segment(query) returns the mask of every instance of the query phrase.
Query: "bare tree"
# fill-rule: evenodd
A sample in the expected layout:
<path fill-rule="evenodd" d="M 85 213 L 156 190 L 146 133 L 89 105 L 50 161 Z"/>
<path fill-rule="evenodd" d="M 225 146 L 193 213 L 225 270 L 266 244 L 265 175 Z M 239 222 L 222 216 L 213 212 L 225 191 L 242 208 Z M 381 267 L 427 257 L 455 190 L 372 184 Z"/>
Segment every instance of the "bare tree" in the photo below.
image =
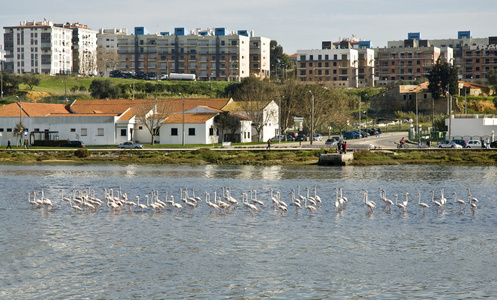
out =
<path fill-rule="evenodd" d="M 136 118 L 139 124 L 145 126 L 151 135 L 151 144 L 153 145 L 155 141 L 155 137 L 159 135 L 160 125 L 161 127 L 162 122 L 174 113 L 173 105 L 170 101 L 166 100 L 152 100 L 148 103 L 144 102 L 140 107 L 136 108 L 137 110 Z"/>
<path fill-rule="evenodd" d="M 98 52 L 97 61 L 97 70 L 99 75 L 103 76 L 108 75 L 109 71 L 116 70 L 118 65 L 118 55 L 116 51 L 114 50 L 106 49 L 102 49 L 104 50 Z"/>
<path fill-rule="evenodd" d="M 261 142 L 263 128 L 269 121 L 275 118 L 275 114 L 274 111 L 267 111 L 265 114 L 264 110 L 272 100 L 275 100 L 277 96 L 276 89 L 268 82 L 259 80 L 253 77 L 250 77 L 243 80 L 241 87 L 236 90 L 233 97 L 239 102 L 242 111 L 240 113 L 247 117 L 252 121 L 252 125 L 257 134 L 257 140 Z"/>

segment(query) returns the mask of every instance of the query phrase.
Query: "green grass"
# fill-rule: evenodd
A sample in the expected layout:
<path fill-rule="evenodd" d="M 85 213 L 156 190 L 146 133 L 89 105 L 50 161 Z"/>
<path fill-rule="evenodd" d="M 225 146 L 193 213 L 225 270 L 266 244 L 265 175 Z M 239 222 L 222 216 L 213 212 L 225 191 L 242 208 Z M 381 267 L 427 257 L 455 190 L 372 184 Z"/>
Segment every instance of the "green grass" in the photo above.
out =
<path fill-rule="evenodd" d="M 38 86 L 34 86 L 31 91 L 27 85 L 21 84 L 19 87 L 21 92 L 28 92 L 32 91 L 37 92 L 45 92 L 58 97 L 66 95 L 69 97 L 73 96 L 88 95 L 90 93 L 79 91 L 79 87 L 83 86 L 87 90 L 88 90 L 93 80 L 109 80 L 114 84 L 123 84 L 131 86 L 138 83 L 145 83 L 169 85 L 181 84 L 185 84 L 202 87 L 206 94 L 201 96 L 209 97 L 212 85 L 212 95 L 216 97 L 216 93 L 223 92 L 228 85 L 233 84 L 232 82 L 206 82 L 202 81 L 189 82 L 167 81 L 149 81 L 133 79 L 114 78 L 92 77 L 85 77 L 73 75 L 57 75 L 53 76 L 47 75 L 37 75 L 41 77 L 41 81 Z M 70 90 L 74 87 L 78 88 L 78 91 L 74 92 Z M 167 96 L 169 93 L 162 93 L 161 96 Z"/>

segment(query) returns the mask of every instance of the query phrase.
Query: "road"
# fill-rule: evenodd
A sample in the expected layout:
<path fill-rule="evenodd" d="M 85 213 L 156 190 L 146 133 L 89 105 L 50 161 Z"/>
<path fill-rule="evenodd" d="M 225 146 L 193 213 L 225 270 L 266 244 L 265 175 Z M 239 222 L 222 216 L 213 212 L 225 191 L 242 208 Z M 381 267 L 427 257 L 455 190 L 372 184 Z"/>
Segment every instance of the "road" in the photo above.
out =
<path fill-rule="evenodd" d="M 346 139 L 348 149 L 396 149 L 398 143 L 402 137 L 407 137 L 407 132 L 388 132 L 382 134 L 378 136 L 370 136 L 365 138 L 357 139 Z M 325 141 L 314 141 L 312 146 L 309 141 L 303 142 L 283 143 L 273 142 L 271 146 L 272 149 L 290 148 L 329 148 L 325 145 Z M 336 146 L 332 147 L 336 149 Z M 328 137 L 324 137 L 325 139 Z"/>

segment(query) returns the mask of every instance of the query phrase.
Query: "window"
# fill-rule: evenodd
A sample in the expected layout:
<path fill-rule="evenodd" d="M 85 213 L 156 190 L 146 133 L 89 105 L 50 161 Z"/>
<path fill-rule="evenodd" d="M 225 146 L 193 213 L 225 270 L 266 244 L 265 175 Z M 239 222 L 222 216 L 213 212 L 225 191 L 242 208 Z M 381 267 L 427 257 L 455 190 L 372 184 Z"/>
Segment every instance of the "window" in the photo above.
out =
<path fill-rule="evenodd" d="M 126 136 L 126 134 L 127 130 L 125 129 L 121 129 L 120 132 L 121 137 L 122 136 Z"/>
<path fill-rule="evenodd" d="M 0 132 L 4 132 L 4 128 L 0 128 Z"/>
<path fill-rule="evenodd" d="M 12 128 L 7 128 L 6 131 L 8 132 L 12 132 Z"/>
<path fill-rule="evenodd" d="M 195 136 L 195 128 L 189 128 L 188 131 L 189 136 Z"/>
<path fill-rule="evenodd" d="M 209 128 L 209 135 L 212 136 L 214 135 L 214 128 L 210 127 L 212 128 Z"/>
<path fill-rule="evenodd" d="M 178 128 L 171 128 L 171 136 L 178 136 Z"/>
<path fill-rule="evenodd" d="M 97 136 L 104 136 L 104 128 L 98 128 L 97 131 Z"/>
<path fill-rule="evenodd" d="M 76 129 L 75 128 L 71 128 L 70 131 L 71 132 L 76 132 Z"/>

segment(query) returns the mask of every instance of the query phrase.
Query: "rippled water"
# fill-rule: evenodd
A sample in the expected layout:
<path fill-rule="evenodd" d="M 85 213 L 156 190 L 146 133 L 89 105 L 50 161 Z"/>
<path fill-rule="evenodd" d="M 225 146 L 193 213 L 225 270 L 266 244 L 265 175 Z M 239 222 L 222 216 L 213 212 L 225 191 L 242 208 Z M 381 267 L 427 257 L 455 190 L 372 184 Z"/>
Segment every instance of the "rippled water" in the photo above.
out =
<path fill-rule="evenodd" d="M 0 298 L 4 299 L 120 299 L 245 298 L 308 299 L 369 297 L 374 298 L 475 298 L 492 297 L 497 294 L 497 240 L 496 167 L 409 166 L 344 167 L 340 168 L 279 166 L 269 167 L 239 166 L 116 166 L 42 165 L 20 166 L 2 165 L 0 169 Z M 257 197 L 267 204 L 253 216 L 241 206 L 226 215 L 211 214 L 204 202 L 193 211 L 153 213 L 127 212 L 113 213 L 106 206 L 96 212 L 76 212 L 60 199 L 60 188 L 68 195 L 71 189 L 94 189 L 99 198 L 104 198 L 103 189 L 120 187 L 134 200 L 134 195 L 144 196 L 153 189 L 159 190 L 162 199 L 166 190 L 178 199 L 180 187 L 194 188 L 199 196 L 205 191 L 221 193 L 221 187 L 229 186 L 240 202 L 242 192 L 257 188 Z M 283 201 L 290 202 L 290 189 L 299 186 L 305 195 L 304 187 L 317 186 L 318 193 L 325 202 L 313 216 L 304 210 L 297 215 L 291 205 L 286 215 L 273 211 L 269 197 L 269 187 L 281 193 Z M 382 210 L 377 187 L 385 188 L 388 197 L 409 192 L 411 196 L 405 215 L 394 208 L 390 214 Z M 442 187 L 450 201 L 443 213 L 437 213 L 431 205 L 424 214 L 417 204 L 416 192 L 421 192 L 423 202 L 429 203 L 431 190 L 435 190 L 438 199 Z M 26 193 L 41 190 L 56 203 L 53 211 L 31 208 Z M 454 191 L 460 199 L 467 200 L 467 187 L 480 200 L 475 214 L 467 207 L 462 214 L 451 198 Z M 335 199 L 335 187 L 341 187 L 349 202 L 343 213 L 336 213 L 331 201 Z M 372 214 L 368 214 L 360 193 L 369 190 L 369 199 L 376 201 L 378 207 Z"/>

